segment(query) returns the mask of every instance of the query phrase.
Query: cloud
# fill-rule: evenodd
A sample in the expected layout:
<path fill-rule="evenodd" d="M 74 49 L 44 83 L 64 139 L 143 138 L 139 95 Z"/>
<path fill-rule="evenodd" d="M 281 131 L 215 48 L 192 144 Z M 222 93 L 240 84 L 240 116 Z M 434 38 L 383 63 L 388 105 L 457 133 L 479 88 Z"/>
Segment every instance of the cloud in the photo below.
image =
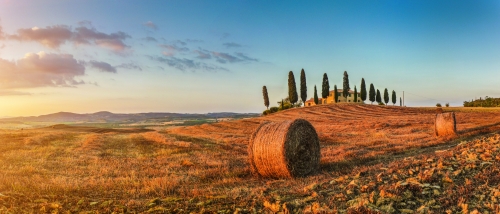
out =
<path fill-rule="evenodd" d="M 148 37 L 150 36 L 143 38 L 144 41 L 153 42 L 158 42 L 158 40 L 156 38 L 152 37 Z"/>
<path fill-rule="evenodd" d="M 221 39 L 225 39 L 229 37 L 231 35 L 228 33 L 223 33 L 221 37 Z"/>
<path fill-rule="evenodd" d="M 119 68 L 123 68 L 133 70 L 137 70 L 142 71 L 142 68 L 140 66 L 133 63 L 124 63 L 115 67 Z"/>
<path fill-rule="evenodd" d="M 98 31 L 94 28 L 83 27 L 79 27 L 75 29 L 74 36 L 72 39 L 73 42 L 77 44 L 91 44 L 93 43 L 99 46 L 111 49 L 115 51 L 122 51 L 129 47 L 124 43 L 124 39 L 131 38 L 131 36 L 125 33 L 120 31 L 115 33 L 107 34 Z"/>
<path fill-rule="evenodd" d="M 243 60 L 239 58 L 232 55 L 226 53 L 216 52 L 211 52 L 213 56 L 217 59 L 218 62 L 223 63 L 229 62 L 232 63 L 241 61 Z"/>
<path fill-rule="evenodd" d="M 143 26 L 145 26 L 149 28 L 154 30 L 158 30 L 158 29 L 157 25 L 152 22 L 153 21 L 149 21 L 144 23 L 143 22 Z"/>
<path fill-rule="evenodd" d="M 185 52 L 189 51 L 189 48 L 185 47 L 180 47 L 176 45 L 161 44 L 159 46 L 167 50 L 162 52 L 162 54 L 166 56 L 173 56 L 178 52 Z"/>
<path fill-rule="evenodd" d="M 242 53 L 238 53 L 240 52 L 236 53 L 237 56 L 246 61 L 253 61 L 258 62 L 258 60 L 254 58 L 251 58 L 246 55 Z"/>
<path fill-rule="evenodd" d="M 185 39 L 186 42 L 191 43 L 202 43 L 203 41 L 204 40 L 190 39 Z"/>
<path fill-rule="evenodd" d="M 46 28 L 42 28 L 34 27 L 32 28 L 18 29 L 17 34 L 11 35 L 8 38 L 12 40 L 23 41 L 33 41 L 41 43 L 41 44 L 50 48 L 57 48 L 64 43 L 69 40 L 73 37 L 73 33 L 69 26 L 63 25 L 56 25 L 54 26 L 50 26 Z"/>
<path fill-rule="evenodd" d="M 106 72 L 115 73 L 117 72 L 116 68 L 112 66 L 108 63 L 100 61 L 99 61 L 92 60 L 87 63 L 89 66 L 101 71 L 102 72 Z"/>
<path fill-rule="evenodd" d="M 195 58 L 204 59 L 210 59 L 212 58 L 210 54 L 199 50 L 194 50 L 193 52 L 198 54 L 199 55 Z"/>
<path fill-rule="evenodd" d="M 75 85 L 84 84 L 84 81 L 79 81 L 75 78 L 85 74 L 85 68 L 83 64 L 75 59 L 69 54 L 56 54 L 41 52 L 37 53 L 28 53 L 21 59 L 17 60 L 17 62 L 0 59 L 0 88 L 23 88 L 46 87 L 74 87 Z"/>
<path fill-rule="evenodd" d="M 27 92 L 13 91 L 8 90 L 6 91 L 0 90 L 0 96 L 21 96 L 32 95 L 32 94 Z"/>
<path fill-rule="evenodd" d="M 226 48 L 238 47 L 242 47 L 242 45 L 237 43 L 231 42 L 230 43 L 226 43 L 222 44 L 227 47 Z"/>
<path fill-rule="evenodd" d="M 190 70 L 194 72 L 194 71 L 199 70 L 214 72 L 221 71 L 229 71 L 228 69 L 221 67 L 201 62 L 196 62 L 196 61 L 184 58 L 182 59 L 174 57 L 152 57 L 150 56 L 151 59 L 160 62 L 164 63 L 171 67 L 173 67 L 182 71 Z"/>
<path fill-rule="evenodd" d="M 2 26 L 0 26 L 0 40 L 6 39 L 5 38 Z"/>
<path fill-rule="evenodd" d="M 175 44 L 179 44 L 185 46 L 187 43 L 180 40 L 178 40 L 174 41 Z"/>
<path fill-rule="evenodd" d="M 36 27 L 30 28 L 18 29 L 17 34 L 9 35 L 7 38 L 11 40 L 37 42 L 45 46 L 53 49 L 57 49 L 66 42 L 70 42 L 76 45 L 86 44 L 87 45 L 95 45 L 113 50 L 118 52 L 130 47 L 125 44 L 124 40 L 131 37 L 127 34 L 121 31 L 114 33 L 108 34 L 97 31 L 96 29 L 92 27 L 82 26 L 78 27 L 73 30 L 70 26 L 62 25 L 55 25 L 53 26 L 49 26 L 45 28 L 40 28 Z"/>

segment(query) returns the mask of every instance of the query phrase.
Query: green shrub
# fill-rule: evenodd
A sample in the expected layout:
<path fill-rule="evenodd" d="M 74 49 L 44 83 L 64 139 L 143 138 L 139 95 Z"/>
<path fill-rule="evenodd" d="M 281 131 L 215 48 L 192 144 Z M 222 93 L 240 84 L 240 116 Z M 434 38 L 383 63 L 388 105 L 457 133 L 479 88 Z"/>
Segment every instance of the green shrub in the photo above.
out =
<path fill-rule="evenodd" d="M 379 102 L 378 105 L 385 105 L 383 102 Z"/>
<path fill-rule="evenodd" d="M 449 107 L 449 103 L 446 103 L 445 106 L 448 107 Z"/>
<path fill-rule="evenodd" d="M 438 104 L 437 102 L 436 107 L 442 107 L 442 106 L 439 102 Z"/>
<path fill-rule="evenodd" d="M 266 111 L 262 111 L 264 112 L 261 114 L 266 115 L 273 113 L 269 110 L 264 110 Z"/>
<path fill-rule="evenodd" d="M 277 107 L 272 107 L 268 110 L 270 110 L 270 113 L 274 113 L 279 111 L 279 108 Z"/>

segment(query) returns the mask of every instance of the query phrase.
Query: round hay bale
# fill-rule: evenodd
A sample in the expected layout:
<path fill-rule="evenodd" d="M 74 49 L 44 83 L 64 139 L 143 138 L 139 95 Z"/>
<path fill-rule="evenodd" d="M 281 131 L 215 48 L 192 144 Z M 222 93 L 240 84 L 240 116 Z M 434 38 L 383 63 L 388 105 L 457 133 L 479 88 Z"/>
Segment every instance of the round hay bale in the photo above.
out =
<path fill-rule="evenodd" d="M 318 172 L 320 167 L 320 150 L 319 139 L 315 129 L 309 122 L 303 119 L 297 119 L 292 121 L 290 120 L 277 123 L 272 122 L 261 124 L 253 134 L 248 147 L 249 159 L 252 172 L 257 175 L 264 177 L 279 178 L 285 178 L 302 177 L 313 174 Z"/>
<path fill-rule="evenodd" d="M 450 113 L 446 113 L 436 114 L 435 125 L 435 130 L 436 136 L 440 136 L 455 135 L 457 134 L 456 127 L 456 121 L 454 112 L 448 112 Z"/>

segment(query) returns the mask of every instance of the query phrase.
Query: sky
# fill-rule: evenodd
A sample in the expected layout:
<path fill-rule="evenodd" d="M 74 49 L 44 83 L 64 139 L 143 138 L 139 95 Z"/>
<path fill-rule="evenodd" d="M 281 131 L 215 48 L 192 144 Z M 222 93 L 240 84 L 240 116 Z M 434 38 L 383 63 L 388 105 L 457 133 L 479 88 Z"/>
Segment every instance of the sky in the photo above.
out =
<path fill-rule="evenodd" d="M 360 87 L 361 78 L 382 92 L 385 88 L 396 91 L 398 98 L 404 94 L 406 106 L 433 106 L 437 103 L 460 106 L 467 100 L 500 96 L 500 1 L 426 1 L 425 0 L 405 1 L 240 1 L 201 0 L 197 1 L 82 0 L 63 1 L 56 0 L 0 0 L 0 116 L 20 116 L 39 115 L 60 112 L 90 113 L 101 111 L 120 113 L 155 112 L 201 113 L 216 112 L 262 112 L 265 108 L 262 93 L 263 85 L 267 87 L 272 107 L 288 94 L 288 72 L 293 71 L 299 86 L 301 69 L 305 69 L 309 98 L 313 97 L 314 85 L 320 90 L 323 74 L 327 73 L 332 90 L 335 84 L 341 89 L 344 70 L 348 72 L 351 88 Z"/>

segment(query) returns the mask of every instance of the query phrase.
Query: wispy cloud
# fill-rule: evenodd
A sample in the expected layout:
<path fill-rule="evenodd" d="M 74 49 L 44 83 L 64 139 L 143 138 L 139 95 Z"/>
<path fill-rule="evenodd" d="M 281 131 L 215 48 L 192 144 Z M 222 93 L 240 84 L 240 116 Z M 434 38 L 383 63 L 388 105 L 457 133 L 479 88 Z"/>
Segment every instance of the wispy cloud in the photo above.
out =
<path fill-rule="evenodd" d="M 227 48 L 231 48 L 242 47 L 242 45 L 237 43 L 231 42 L 227 43 L 223 43 L 223 45 Z"/>
<path fill-rule="evenodd" d="M 212 52 L 212 55 L 216 58 L 218 62 L 223 63 L 229 62 L 232 63 L 242 61 L 241 59 L 232 55 L 227 53 L 217 52 Z"/>
<path fill-rule="evenodd" d="M 175 44 L 179 44 L 185 46 L 187 43 L 180 40 L 178 40 L 174 41 Z"/>
<path fill-rule="evenodd" d="M 167 64 L 169 66 L 177 69 L 182 71 L 186 71 L 189 70 L 194 72 L 198 70 L 213 72 L 222 71 L 229 71 L 228 69 L 214 65 L 209 64 L 201 62 L 198 62 L 194 60 L 184 58 L 168 57 L 154 57 L 150 56 L 150 59 Z"/>
<path fill-rule="evenodd" d="M 17 62 L 0 59 L 0 88 L 22 88 L 45 87 L 69 87 L 85 83 L 82 81 L 78 81 L 76 77 L 85 75 L 85 68 L 83 64 L 74 59 L 72 55 L 68 54 L 57 54 L 40 52 L 38 53 L 28 53 L 21 59 L 17 60 Z"/>
<path fill-rule="evenodd" d="M 142 71 L 142 68 L 138 65 L 134 63 L 124 63 L 115 67 L 118 68 L 123 68 L 133 70 L 137 70 Z"/>
<path fill-rule="evenodd" d="M 144 23 L 143 22 L 143 26 L 147 27 L 153 30 L 158 30 L 158 28 L 156 24 L 155 25 L 152 21 L 148 21 Z"/>
<path fill-rule="evenodd" d="M 158 45 L 166 50 L 161 53 L 166 56 L 173 56 L 178 52 L 185 52 L 189 51 L 189 48 L 185 47 L 180 47 L 174 44 L 173 45 L 165 44 Z"/>
<path fill-rule="evenodd" d="M 158 42 L 158 40 L 156 38 L 152 37 L 148 37 L 150 36 L 143 38 L 144 41 L 153 42 Z"/>
<path fill-rule="evenodd" d="M 204 51 L 196 50 L 192 51 L 198 55 L 197 57 L 196 55 L 196 58 L 203 59 L 210 59 L 212 58 L 210 54 Z"/>
<path fill-rule="evenodd" d="M 229 37 L 231 35 L 228 33 L 223 33 L 221 37 L 221 39 L 225 39 Z"/>
<path fill-rule="evenodd" d="M 13 91 L 9 90 L 3 91 L 5 90 L 0 90 L 0 96 L 27 96 L 32 95 L 31 93 L 18 91 Z"/>
<path fill-rule="evenodd" d="M 236 55 L 245 61 L 251 61 L 258 62 L 258 59 L 253 58 L 249 57 L 246 55 L 242 53 L 238 52 L 237 54 L 236 52 Z"/>
<path fill-rule="evenodd" d="M 191 43 L 200 43 L 205 42 L 203 40 L 191 39 L 185 39 L 186 42 Z"/>
<path fill-rule="evenodd" d="M 90 60 L 87 64 L 91 67 L 96 69 L 102 72 L 116 73 L 117 72 L 116 68 L 111 65 L 108 63 L 100 61 Z"/>
<path fill-rule="evenodd" d="M 87 45 L 95 45 L 113 50 L 119 52 L 124 50 L 129 47 L 123 41 L 132 36 L 120 31 L 115 33 L 107 34 L 99 31 L 92 27 L 84 26 L 79 26 L 73 30 L 70 26 L 64 25 L 55 25 L 53 26 L 49 26 L 45 28 L 38 28 L 38 27 L 18 29 L 16 34 L 4 36 L 4 39 L 14 40 L 24 42 L 24 41 L 37 42 L 45 46 L 53 49 L 57 49 L 62 45 L 68 42 L 78 45 L 84 44 Z"/>

